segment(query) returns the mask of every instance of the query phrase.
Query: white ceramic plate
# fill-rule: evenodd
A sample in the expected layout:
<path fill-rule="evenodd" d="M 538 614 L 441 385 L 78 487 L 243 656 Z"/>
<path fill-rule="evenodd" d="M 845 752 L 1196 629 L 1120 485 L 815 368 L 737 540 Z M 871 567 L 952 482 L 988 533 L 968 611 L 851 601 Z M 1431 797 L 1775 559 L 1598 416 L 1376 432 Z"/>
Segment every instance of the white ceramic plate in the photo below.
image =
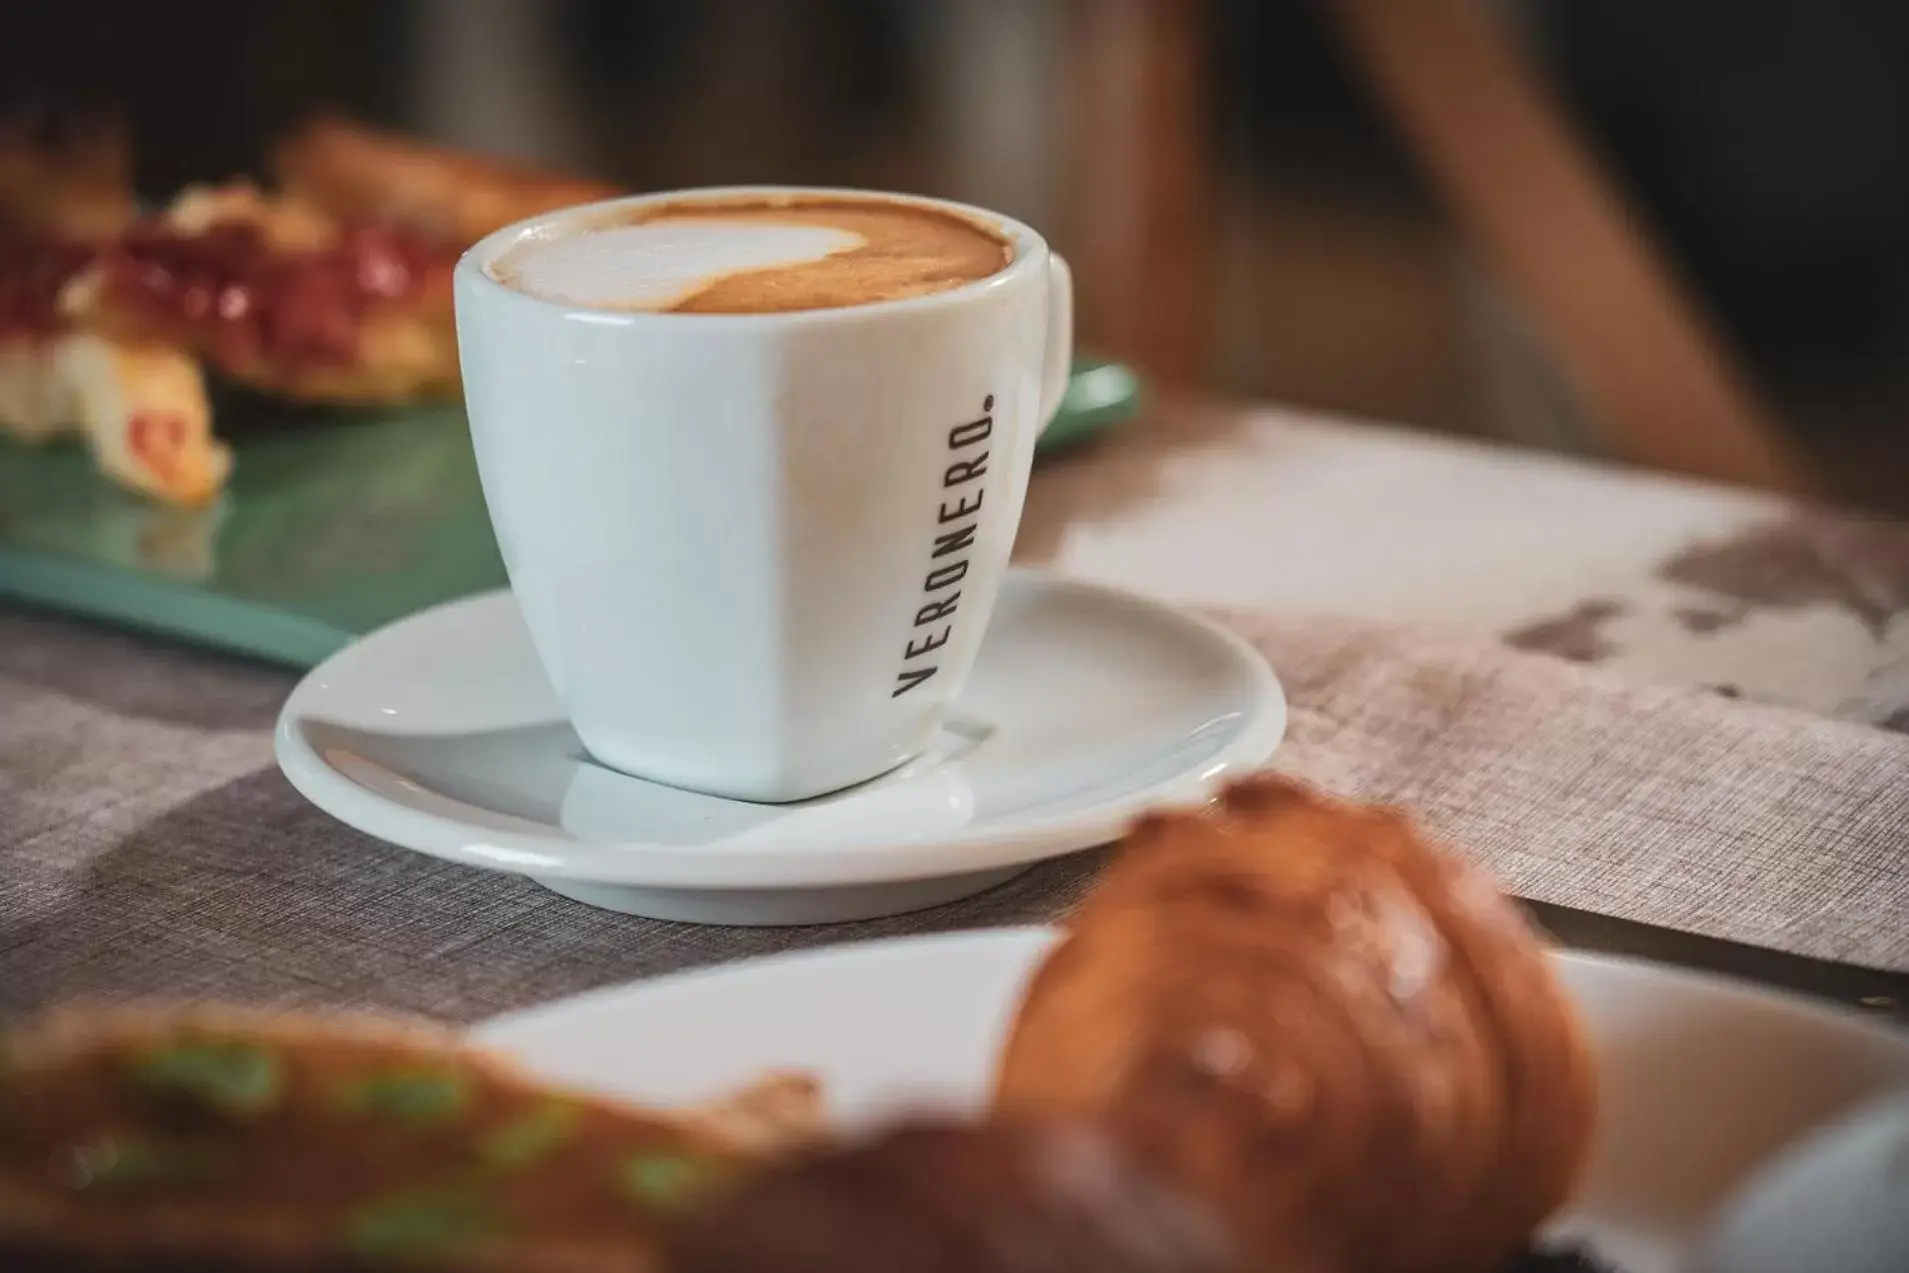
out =
<path fill-rule="evenodd" d="M 751 961 L 608 989 L 491 1021 L 476 1037 L 514 1055 L 548 1078 L 648 1102 L 675 1103 L 710 1096 L 770 1069 L 797 1067 L 820 1075 L 843 1126 L 863 1126 L 916 1108 L 979 1109 L 1022 984 L 1054 937 L 1047 929 L 1012 929 L 848 945 Z M 1561 1227 L 1584 1234 L 1628 1273 L 1670 1273 L 1718 1204 L 1746 1175 L 1809 1130 L 1874 1095 L 1909 1084 L 1909 1039 L 1795 999 L 1648 964 L 1564 952 L 1557 962 L 1589 1025 L 1600 1068 L 1603 1109 L 1600 1144 L 1576 1210 Z"/>
<path fill-rule="evenodd" d="M 360 639 L 306 675 L 282 709 L 275 738 L 280 765 L 299 792 L 342 822 L 403 847 L 487 869 L 519 873 L 590 904 L 668 919 L 732 923 L 802 923 L 872 917 L 947 901 L 995 885 L 1037 861 L 1114 840 L 1141 809 L 1203 798 L 1217 783 L 1264 763 L 1285 731 L 1285 698 L 1265 661 L 1236 637 L 1199 620 L 1125 593 L 1017 569 L 1006 581 L 977 664 L 931 754 L 871 783 L 799 804 L 767 806 L 694 793 L 628 776 L 591 761 L 563 716 L 509 593 L 492 593 L 427 610 Z"/>

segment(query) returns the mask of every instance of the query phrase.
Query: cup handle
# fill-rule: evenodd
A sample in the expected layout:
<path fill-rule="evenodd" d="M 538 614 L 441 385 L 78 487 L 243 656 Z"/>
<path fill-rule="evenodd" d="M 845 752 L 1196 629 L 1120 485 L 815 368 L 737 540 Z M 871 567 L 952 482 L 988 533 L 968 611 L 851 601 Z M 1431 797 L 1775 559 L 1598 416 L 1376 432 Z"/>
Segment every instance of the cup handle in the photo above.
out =
<path fill-rule="evenodd" d="M 1043 432 L 1055 419 L 1070 382 L 1073 347 L 1073 290 L 1071 270 L 1064 258 L 1050 251 L 1048 257 L 1049 302 L 1040 417 Z"/>

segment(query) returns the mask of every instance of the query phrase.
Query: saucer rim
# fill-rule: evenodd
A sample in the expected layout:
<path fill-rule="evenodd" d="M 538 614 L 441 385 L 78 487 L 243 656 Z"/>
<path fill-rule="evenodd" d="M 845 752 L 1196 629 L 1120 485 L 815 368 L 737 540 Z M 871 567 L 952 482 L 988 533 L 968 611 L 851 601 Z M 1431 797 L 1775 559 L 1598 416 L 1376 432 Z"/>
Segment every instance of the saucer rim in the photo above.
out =
<path fill-rule="evenodd" d="M 440 859 L 508 874 L 639 888 L 718 890 L 825 888 L 898 882 L 1023 866 L 1114 841 L 1146 809 L 1200 801 L 1226 780 L 1260 768 L 1284 740 L 1289 708 L 1282 685 L 1267 660 L 1243 638 L 1209 620 L 1128 590 L 1026 567 L 1012 567 L 1009 574 L 1024 585 L 1051 591 L 1084 592 L 1170 620 L 1192 639 L 1219 644 L 1247 683 L 1235 736 L 1202 763 L 1081 810 L 1002 821 L 990 829 L 950 831 L 845 853 L 791 852 L 772 843 L 743 849 L 655 844 L 638 840 L 610 842 L 563 841 L 545 831 L 492 829 L 404 803 L 368 788 L 320 756 L 300 727 L 331 678 L 369 642 L 392 639 L 399 629 L 458 608 L 480 609 L 509 603 L 509 589 L 496 589 L 428 607 L 360 637 L 308 672 L 288 697 L 274 725 L 274 751 L 279 768 L 301 796 L 332 817 L 382 841 Z"/>

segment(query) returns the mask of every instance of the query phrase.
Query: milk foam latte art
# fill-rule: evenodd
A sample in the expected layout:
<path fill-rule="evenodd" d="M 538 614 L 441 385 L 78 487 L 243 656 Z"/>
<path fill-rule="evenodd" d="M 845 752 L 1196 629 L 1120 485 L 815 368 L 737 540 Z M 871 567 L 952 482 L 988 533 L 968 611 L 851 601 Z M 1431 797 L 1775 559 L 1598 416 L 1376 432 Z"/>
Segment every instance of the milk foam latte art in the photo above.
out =
<path fill-rule="evenodd" d="M 497 280 L 542 299 L 581 306 L 652 311 L 753 313 L 832 308 L 932 294 L 987 278 L 1013 260 L 1012 244 L 979 221 L 928 206 L 893 200 L 837 197 L 678 200 L 611 215 L 516 245 L 490 268 Z"/>
<path fill-rule="evenodd" d="M 1037 439 L 1062 397 L 1071 356 L 1071 278 L 1033 229 L 979 209 L 909 196 L 775 187 L 686 192 L 614 201 L 536 218 L 484 239 L 459 264 L 455 280 L 460 353 L 480 479 L 512 587 L 536 652 L 587 752 L 601 764 L 662 783 L 753 802 L 810 799 L 875 777 L 927 751 L 971 669 L 1004 576 Z"/>

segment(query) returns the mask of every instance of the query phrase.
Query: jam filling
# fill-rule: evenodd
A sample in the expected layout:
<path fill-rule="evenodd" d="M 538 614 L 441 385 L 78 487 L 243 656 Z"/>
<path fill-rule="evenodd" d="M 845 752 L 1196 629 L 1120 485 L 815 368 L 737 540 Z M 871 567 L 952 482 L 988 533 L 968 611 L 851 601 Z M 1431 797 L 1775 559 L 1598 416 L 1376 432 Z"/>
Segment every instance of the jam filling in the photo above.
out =
<path fill-rule="evenodd" d="M 103 271 L 104 294 L 113 310 L 137 328 L 200 349 L 216 364 L 235 369 L 266 363 L 278 369 L 350 364 L 357 355 L 359 331 L 374 306 L 407 301 L 444 280 L 456 255 L 432 240 L 388 226 L 360 225 L 345 228 L 336 242 L 320 250 L 277 249 L 257 226 L 235 220 L 188 234 L 153 220 L 133 226 L 110 248 L 40 237 L 0 238 L 0 339 L 54 335 L 70 326 L 58 309 L 62 290 L 79 274 L 98 261 Z"/>
<path fill-rule="evenodd" d="M 139 322 L 204 350 L 214 363 L 234 368 L 266 363 L 278 368 L 348 364 L 356 357 L 359 330 L 373 307 L 411 299 L 444 276 L 453 262 L 451 254 L 427 239 L 391 227 L 363 225 L 346 228 L 335 243 L 318 251 L 275 248 L 258 226 L 236 220 L 188 234 L 152 221 L 128 230 L 105 260 L 105 293 L 112 305 Z"/>
<path fill-rule="evenodd" d="M 38 237 L 0 238 L 0 340 L 44 337 L 58 333 L 68 326 L 59 313 L 59 298 L 64 287 L 97 257 L 99 249 L 88 244 Z"/>
<path fill-rule="evenodd" d="M 131 415 L 128 432 L 128 447 L 146 467 L 163 481 L 170 482 L 177 476 L 179 460 L 190 443 L 189 424 L 185 417 L 175 412 L 140 410 Z"/>

